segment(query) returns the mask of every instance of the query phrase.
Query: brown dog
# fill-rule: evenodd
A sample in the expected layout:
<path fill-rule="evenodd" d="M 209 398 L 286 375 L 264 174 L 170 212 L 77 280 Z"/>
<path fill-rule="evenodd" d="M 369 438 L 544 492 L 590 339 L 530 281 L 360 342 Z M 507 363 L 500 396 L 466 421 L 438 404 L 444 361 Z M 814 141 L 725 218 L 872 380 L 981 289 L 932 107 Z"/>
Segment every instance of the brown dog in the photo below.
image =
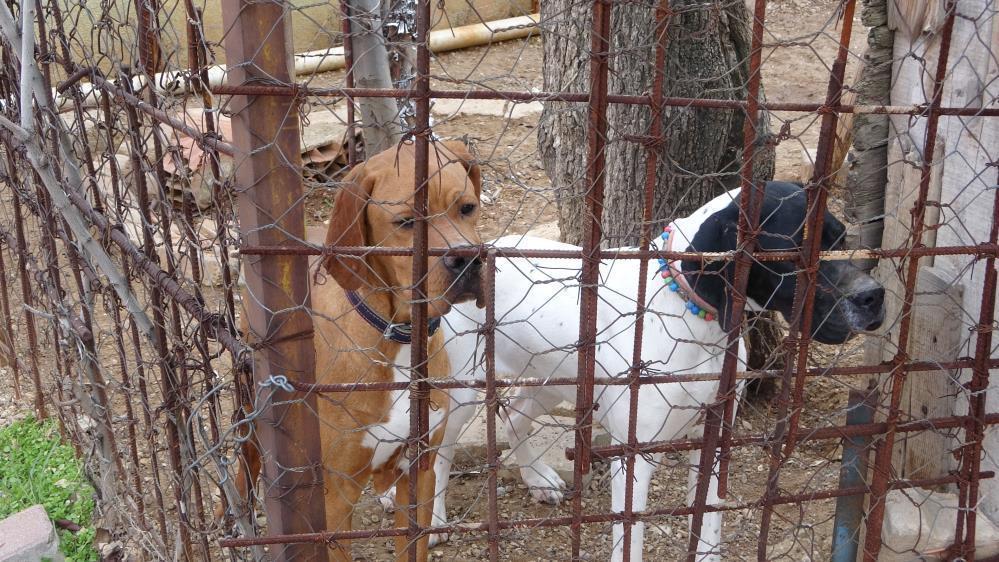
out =
<path fill-rule="evenodd" d="M 315 330 L 317 383 L 336 383 L 409 381 L 410 346 L 403 342 L 410 318 L 412 260 L 409 256 L 368 256 L 360 257 L 334 256 L 323 259 L 322 266 L 335 282 L 319 271 L 311 288 Z M 397 505 L 408 505 L 409 461 L 405 455 L 409 429 L 409 391 L 327 393 L 319 396 L 318 409 L 323 456 L 327 531 L 350 531 L 353 509 L 365 485 L 373 478 L 377 494 L 395 484 Z M 353 169 L 337 195 L 326 239 L 327 245 L 405 247 L 413 245 L 415 150 L 411 143 L 379 153 Z M 466 147 L 460 142 L 441 142 L 430 145 L 427 222 L 430 247 L 456 247 L 481 243 L 475 228 L 479 215 L 480 169 Z M 439 320 L 454 304 L 481 296 L 478 259 L 445 256 L 429 258 L 426 286 L 429 317 Z M 430 524 L 434 490 L 433 452 L 442 439 L 449 397 L 442 391 L 430 392 L 430 469 L 420 472 L 417 488 L 418 521 L 422 527 Z M 449 366 L 439 331 L 429 339 L 428 370 L 430 378 L 447 377 Z M 247 473 L 235 478 L 242 496 L 261 470 L 258 449 L 248 442 L 244 449 Z M 334 560 L 351 561 L 349 541 L 340 541 L 332 553 Z M 407 537 L 396 538 L 396 557 L 406 556 Z M 418 541 L 418 560 L 427 559 L 428 536 Z M 396 527 L 408 527 L 407 509 L 396 511 Z M 377 320 L 394 325 L 391 339 Z"/>

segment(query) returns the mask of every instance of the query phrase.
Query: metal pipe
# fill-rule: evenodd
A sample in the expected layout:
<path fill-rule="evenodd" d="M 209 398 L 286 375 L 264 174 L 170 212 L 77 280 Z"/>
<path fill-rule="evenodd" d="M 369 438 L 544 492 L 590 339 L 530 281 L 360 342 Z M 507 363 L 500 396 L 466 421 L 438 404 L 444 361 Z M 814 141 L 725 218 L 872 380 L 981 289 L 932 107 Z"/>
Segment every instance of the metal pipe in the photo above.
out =
<path fill-rule="evenodd" d="M 860 533 L 863 518 L 864 496 L 844 496 L 837 499 L 834 523 L 831 562 L 856 562 L 859 547 Z M 839 484 L 840 488 L 862 486 L 866 478 L 869 454 L 870 440 L 869 436 L 857 436 L 843 439 Z M 850 392 L 847 409 L 846 423 L 848 427 L 868 424 L 872 423 L 878 400 L 877 390 L 870 389 L 865 392 L 855 390 Z"/>

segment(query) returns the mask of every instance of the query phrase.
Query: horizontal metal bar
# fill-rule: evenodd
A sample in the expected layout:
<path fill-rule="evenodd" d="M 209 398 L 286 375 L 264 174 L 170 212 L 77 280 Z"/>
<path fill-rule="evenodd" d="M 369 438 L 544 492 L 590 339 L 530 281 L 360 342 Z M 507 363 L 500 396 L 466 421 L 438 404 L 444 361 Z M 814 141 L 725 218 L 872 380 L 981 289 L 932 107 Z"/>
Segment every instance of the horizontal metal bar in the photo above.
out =
<path fill-rule="evenodd" d="M 247 85 L 241 86 L 221 85 L 210 89 L 216 95 L 259 95 L 282 96 L 341 97 L 353 98 L 372 97 L 409 98 L 412 94 L 410 89 L 345 88 L 315 88 L 300 84 L 275 84 L 271 85 Z M 588 103 L 591 99 L 589 93 L 563 92 L 535 92 L 492 90 L 430 90 L 431 99 L 493 99 L 522 102 L 569 102 Z M 769 102 L 759 104 L 762 109 L 770 111 L 871 114 L 924 115 L 928 110 L 927 105 L 842 105 L 833 107 L 818 103 Z M 662 102 L 663 106 L 731 109 L 740 110 L 746 107 L 747 102 L 739 100 L 724 100 L 680 97 L 665 97 Z M 959 116 L 999 116 L 999 109 L 990 108 L 949 107 L 941 109 L 941 114 Z M 634 105 L 652 105 L 651 95 L 617 95 L 611 94 L 607 96 L 608 103 Z"/>
<path fill-rule="evenodd" d="M 882 249 L 833 250 L 819 252 L 820 260 L 855 260 L 955 255 L 975 255 L 979 260 L 992 256 L 999 256 L 999 244 L 979 244 L 975 245 Z M 299 255 L 398 256 L 408 256 L 413 254 L 413 247 L 349 246 L 323 246 L 302 244 L 298 245 L 264 246 L 240 246 L 240 253 L 244 255 Z M 481 245 L 456 248 L 429 248 L 429 256 L 482 256 L 491 251 L 500 258 L 582 259 L 582 250 L 559 250 L 506 248 Z M 600 259 L 664 259 L 709 262 L 735 260 L 739 252 L 683 252 L 652 250 L 621 250 L 600 250 Z M 753 258 L 760 262 L 794 261 L 802 257 L 798 251 L 761 251 L 752 253 Z"/>
<path fill-rule="evenodd" d="M 221 539 L 218 544 L 224 548 L 235 548 L 264 545 L 311 543 L 334 543 L 341 540 L 349 540 L 404 536 L 409 532 L 409 528 L 387 528 L 341 532 L 322 532 L 249 538 L 237 538 Z M 772 497 L 768 503 L 772 505 L 797 504 L 868 493 L 866 485 L 848 488 L 830 489 L 791 495 Z M 498 529 L 528 528 L 532 529 L 570 526 L 573 522 L 573 516 L 503 520 L 498 521 Z M 423 535 L 441 533 L 467 534 L 489 532 L 489 525 L 484 522 L 477 523 L 434 526 L 421 529 Z M 951 475 L 942 477 L 913 480 L 896 480 L 890 484 L 891 489 L 927 488 L 957 482 L 962 476 Z M 684 516 L 692 514 L 692 507 L 678 506 L 633 513 L 631 521 L 645 521 L 666 516 Z M 751 509 L 763 506 L 763 499 L 749 502 L 705 506 L 704 512 L 720 512 Z M 588 524 L 621 522 L 626 520 L 624 513 L 583 514 L 582 522 Z M 978 474 L 980 479 L 994 478 L 995 472 L 984 471 Z"/>
<path fill-rule="evenodd" d="M 590 453 L 594 459 L 608 460 L 622 456 L 680 452 L 702 448 L 703 439 L 689 439 L 642 443 L 632 447 L 625 444 L 591 448 Z M 889 426 L 885 421 L 876 423 L 820 428 L 800 428 L 798 441 L 808 441 L 864 437 L 868 437 L 887 433 Z M 974 415 L 965 415 L 917 420 L 897 425 L 895 432 L 910 432 L 958 428 L 974 421 Z M 742 436 L 732 438 L 731 444 L 738 447 L 751 445 L 764 444 L 769 436 Z M 999 413 L 984 416 L 983 426 L 999 424 Z M 576 454 L 572 448 L 566 448 L 565 455 L 567 459 L 573 460 Z"/>
<path fill-rule="evenodd" d="M 203 148 L 211 148 L 230 156 L 235 156 L 238 152 L 235 146 L 223 140 L 206 135 L 201 131 L 187 123 L 151 105 L 140 98 L 126 91 L 95 73 L 90 76 L 94 84 L 102 90 L 141 111 L 158 122 L 174 129 L 193 139 Z"/>
<path fill-rule="evenodd" d="M 290 384 L 299 392 L 330 393 L 349 392 L 403 390 L 411 388 L 410 382 L 387 382 L 320 384 L 305 384 L 289 379 Z M 875 365 L 823 368 L 815 367 L 808 369 L 805 376 L 817 376 L 838 377 L 888 373 L 897 367 L 890 361 Z M 656 375 L 639 376 L 634 382 L 639 385 L 698 382 L 719 380 L 721 373 L 682 374 L 669 373 Z M 499 388 L 550 386 L 575 386 L 579 384 L 578 379 L 573 377 L 496 379 L 495 384 Z M 934 362 L 924 361 L 904 363 L 897 368 L 911 373 L 970 368 L 974 366 L 973 358 L 965 358 L 948 362 Z M 486 389 L 486 382 L 478 380 L 433 379 L 428 382 L 434 389 Z M 779 378 L 782 374 L 781 370 L 737 371 L 737 379 L 754 379 Z M 632 379 L 628 377 L 596 377 L 593 384 L 601 386 L 621 386 L 631 384 Z M 999 357 L 989 360 L 988 368 L 999 368 Z"/>

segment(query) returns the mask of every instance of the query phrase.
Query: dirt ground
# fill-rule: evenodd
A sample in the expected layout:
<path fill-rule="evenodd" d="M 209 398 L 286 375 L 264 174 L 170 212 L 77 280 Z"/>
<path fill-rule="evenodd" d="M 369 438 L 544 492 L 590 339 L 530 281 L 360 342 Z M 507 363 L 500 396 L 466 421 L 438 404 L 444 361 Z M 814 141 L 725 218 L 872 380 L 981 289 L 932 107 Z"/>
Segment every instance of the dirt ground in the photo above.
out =
<path fill-rule="evenodd" d="M 536 139 L 537 115 L 511 120 L 491 116 L 458 115 L 438 120 L 433 131 L 442 137 L 466 137 L 486 163 L 484 171 L 485 190 L 493 200 L 483 206 L 482 231 L 484 239 L 521 232 L 555 220 L 555 196 L 539 160 Z M 765 43 L 773 47 L 764 52 L 763 83 L 768 101 L 820 102 L 825 94 L 828 74 L 836 51 L 835 0 L 779 0 L 768 2 Z M 541 90 L 542 52 L 539 38 L 467 49 L 434 58 L 435 83 L 440 87 L 468 87 L 470 81 L 479 87 L 509 90 Z M 829 500 L 777 507 L 770 538 L 770 559 L 825 560 L 830 550 L 834 502 Z M 835 487 L 839 469 L 839 446 L 834 440 L 802 443 L 783 470 L 779 487 L 783 495 Z M 484 458 L 464 458 L 456 466 L 448 493 L 449 517 L 452 522 L 484 522 L 487 500 Z M 502 532 L 501 558 L 516 561 L 567 559 L 569 548 L 568 528 L 520 529 Z M 848 387 L 859 385 L 860 381 L 814 377 L 807 384 L 801 426 L 814 428 L 842 423 Z M 819 117 L 814 114 L 775 113 L 772 117 L 775 130 L 785 122 L 790 123 L 792 136 L 777 147 L 777 179 L 797 179 L 802 147 L 814 148 L 818 143 Z M 763 448 L 750 447 L 733 450 L 728 502 L 754 502 L 764 491 L 768 458 Z M 517 519 L 571 515 L 567 505 L 548 506 L 535 503 L 511 470 L 501 472 L 499 496 L 500 518 Z M 760 509 L 726 513 L 723 537 L 725 560 L 756 559 Z M 678 560 L 687 545 L 687 518 L 665 517 L 650 523 L 646 531 L 647 560 Z M 668 456 L 653 482 L 649 503 L 651 509 L 685 503 L 687 475 L 686 456 Z M 454 535 L 449 542 L 432 550 L 434 559 L 461 561 L 485 557 L 487 548 L 481 534 Z M 736 433 L 764 433 L 775 426 L 771 402 L 757 398 L 743 405 Z M 609 512 L 610 490 L 606 466 L 596 466 L 583 498 L 584 513 Z M 809 366 L 852 365 L 862 361 L 860 341 L 839 349 L 814 346 Z M 607 559 L 611 547 L 610 524 L 592 524 L 583 526 L 583 549 L 586 559 Z M 367 495 L 355 519 L 356 528 L 391 527 L 392 522 L 373 498 Z M 390 541 L 380 540 L 354 544 L 356 560 L 392 560 Z M 0 425 L 28 412 L 30 393 L 20 401 L 0 392 Z M 310 196 L 308 222 L 320 224 L 329 205 L 328 193 L 318 191 Z M 865 30 L 858 19 L 855 23 L 848 82 L 864 45 Z M 313 77 L 313 85 L 342 84 L 342 72 Z M 0 388 L 10 388 L 10 370 L 0 368 Z"/>

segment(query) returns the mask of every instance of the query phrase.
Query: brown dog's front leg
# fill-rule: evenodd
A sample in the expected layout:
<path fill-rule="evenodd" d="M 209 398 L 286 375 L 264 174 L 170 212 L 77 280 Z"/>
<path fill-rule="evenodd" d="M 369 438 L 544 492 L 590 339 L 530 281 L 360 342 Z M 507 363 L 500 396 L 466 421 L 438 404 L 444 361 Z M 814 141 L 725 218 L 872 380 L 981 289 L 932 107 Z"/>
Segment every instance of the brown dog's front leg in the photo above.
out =
<path fill-rule="evenodd" d="M 428 452 L 430 469 L 418 472 L 417 493 L 417 523 L 422 528 L 427 528 L 431 525 L 435 487 L 435 472 L 433 468 L 436 454 Z M 406 473 L 399 476 L 396 485 L 396 500 L 395 523 L 396 527 L 409 528 L 409 475 Z M 408 559 L 408 550 L 410 543 L 408 536 L 398 536 L 395 540 L 395 560 L 400 561 Z M 428 558 L 429 533 L 423 533 L 417 540 L 417 561 L 425 562 Z"/>

